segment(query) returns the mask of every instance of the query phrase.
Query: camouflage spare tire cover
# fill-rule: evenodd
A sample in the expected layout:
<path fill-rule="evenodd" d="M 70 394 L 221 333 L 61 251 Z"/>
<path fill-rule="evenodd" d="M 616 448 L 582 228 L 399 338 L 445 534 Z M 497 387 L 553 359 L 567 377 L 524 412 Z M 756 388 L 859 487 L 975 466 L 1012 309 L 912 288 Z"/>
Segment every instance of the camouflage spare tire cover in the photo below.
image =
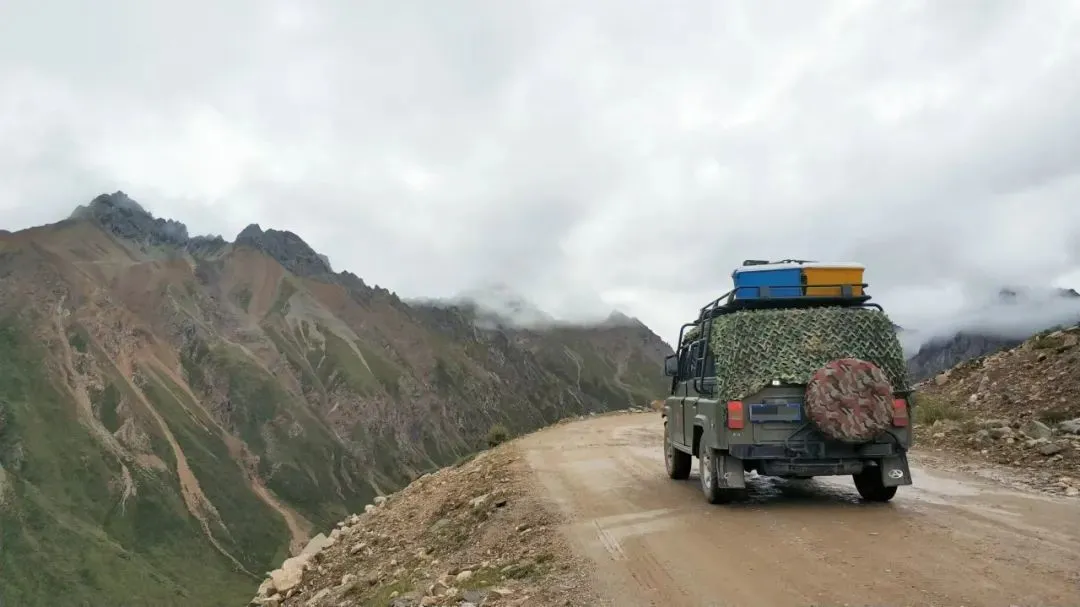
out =
<path fill-rule="evenodd" d="M 832 361 L 816 371 L 811 377 L 806 388 L 805 408 L 812 422 L 829 438 L 850 443 L 868 442 L 892 424 L 893 389 L 882 369 L 870 362 L 854 358 L 846 358 Z"/>

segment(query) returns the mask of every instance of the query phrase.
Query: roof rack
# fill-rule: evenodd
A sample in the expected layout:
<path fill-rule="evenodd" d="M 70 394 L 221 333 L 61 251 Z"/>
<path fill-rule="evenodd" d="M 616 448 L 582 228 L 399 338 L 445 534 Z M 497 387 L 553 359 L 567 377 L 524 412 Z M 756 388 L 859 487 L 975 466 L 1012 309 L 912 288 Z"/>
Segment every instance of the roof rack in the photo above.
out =
<path fill-rule="evenodd" d="M 832 289 L 840 291 L 841 295 L 806 295 L 806 288 L 801 289 L 803 294 L 796 296 L 771 296 L 767 286 L 745 286 L 730 290 L 701 308 L 699 314 L 698 321 L 738 311 L 751 309 L 808 308 L 833 306 L 838 307 L 870 307 L 882 309 L 878 304 L 866 304 L 872 296 L 865 294 L 866 282 L 856 284 L 830 284 L 812 285 L 813 290 Z M 745 292 L 750 290 L 754 291 L 756 297 L 736 297 L 737 292 Z M 857 287 L 861 287 L 863 295 L 853 295 Z"/>
<path fill-rule="evenodd" d="M 743 260 L 742 266 L 772 265 L 781 264 L 795 264 L 816 263 L 818 262 L 812 260 L 786 259 L 777 261 L 773 261 L 752 259 Z"/>

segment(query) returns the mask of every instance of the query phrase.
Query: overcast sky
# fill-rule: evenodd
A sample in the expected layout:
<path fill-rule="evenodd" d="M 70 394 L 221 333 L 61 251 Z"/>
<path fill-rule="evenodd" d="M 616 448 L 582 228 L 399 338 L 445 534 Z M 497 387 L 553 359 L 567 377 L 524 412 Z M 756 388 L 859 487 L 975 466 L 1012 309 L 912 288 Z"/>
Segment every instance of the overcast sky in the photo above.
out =
<path fill-rule="evenodd" d="M 154 213 L 186 222 L 193 233 L 219 233 L 231 240 L 248 222 L 296 232 L 341 268 L 407 296 L 447 296 L 488 281 L 505 281 L 557 316 L 605 313 L 614 306 L 640 318 L 670 340 L 681 321 L 730 286 L 730 271 L 745 258 L 805 258 L 865 262 L 873 292 L 902 324 L 917 326 L 951 313 L 964 291 L 1006 284 L 1080 283 L 1080 3 L 1065 1 L 876 2 L 563 0 L 417 1 L 301 0 L 1 0 L 0 10 L 0 227 L 14 230 L 60 219 L 98 193 L 122 189 Z"/>

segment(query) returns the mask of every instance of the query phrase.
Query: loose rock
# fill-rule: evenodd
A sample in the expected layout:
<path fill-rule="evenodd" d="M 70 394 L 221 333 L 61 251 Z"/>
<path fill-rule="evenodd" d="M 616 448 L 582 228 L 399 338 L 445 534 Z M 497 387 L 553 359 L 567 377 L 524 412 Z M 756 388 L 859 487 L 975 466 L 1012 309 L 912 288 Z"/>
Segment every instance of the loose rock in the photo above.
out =
<path fill-rule="evenodd" d="M 557 529 L 562 521 L 530 479 L 511 443 L 507 443 L 462 465 L 429 474 L 392 496 L 384 496 L 366 507 L 367 516 L 350 515 L 327 536 L 318 534 L 299 556 L 288 559 L 260 587 L 256 598 L 283 607 L 333 607 L 371 604 L 404 606 L 496 606 L 527 597 L 528 604 L 540 607 L 593 604 L 584 565 L 574 557 Z M 513 575 L 500 576 L 499 568 L 507 568 Z M 535 564 L 542 555 L 545 566 Z"/>

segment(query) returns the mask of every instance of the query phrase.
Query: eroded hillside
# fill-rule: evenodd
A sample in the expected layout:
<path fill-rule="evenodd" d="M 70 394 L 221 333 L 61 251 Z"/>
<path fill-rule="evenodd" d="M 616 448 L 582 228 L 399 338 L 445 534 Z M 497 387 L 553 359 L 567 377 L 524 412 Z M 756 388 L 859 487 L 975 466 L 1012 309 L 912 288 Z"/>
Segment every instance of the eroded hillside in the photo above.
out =
<path fill-rule="evenodd" d="M 943 448 L 1030 471 L 1033 483 L 1041 488 L 1071 496 L 1080 496 L 1080 325 L 1068 329 L 1044 332 L 1015 347 L 968 361 L 936 376 L 918 387 L 916 415 L 919 425 L 918 446 L 925 449 Z"/>
<path fill-rule="evenodd" d="M 504 425 L 513 435 L 574 415 L 641 405 L 664 389 L 661 358 L 671 351 L 655 334 L 633 319 L 593 328 L 564 327 L 550 330 L 479 329 L 467 307 L 413 306 L 347 272 L 337 273 L 295 234 L 249 226 L 232 245 L 221 238 L 189 237 L 183 224 L 153 217 L 121 193 L 99 197 L 61 223 L 0 236 L 0 575 L 4 580 L 0 597 L 12 605 L 63 604 L 78 597 L 92 604 L 240 604 L 265 572 L 317 533 L 420 474 L 473 453 L 493 426 Z"/>

